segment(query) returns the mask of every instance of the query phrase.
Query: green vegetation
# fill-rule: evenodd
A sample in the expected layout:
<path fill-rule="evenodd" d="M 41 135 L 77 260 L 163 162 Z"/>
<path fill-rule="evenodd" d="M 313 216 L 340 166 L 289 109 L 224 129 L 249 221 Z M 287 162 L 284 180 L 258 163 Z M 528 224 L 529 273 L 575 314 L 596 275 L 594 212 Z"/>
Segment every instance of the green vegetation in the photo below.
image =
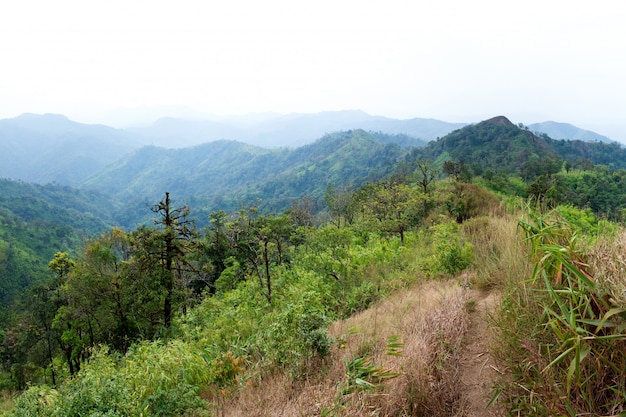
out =
<path fill-rule="evenodd" d="M 327 185 L 344 186 L 354 189 L 370 181 L 378 180 L 391 173 L 399 158 L 409 151 L 391 143 L 385 144 L 375 136 L 362 130 L 330 133 L 312 144 L 293 149 L 280 149 L 270 150 L 232 141 L 218 141 L 190 148 L 176 150 L 146 147 L 124 158 L 83 183 L 83 187 L 112 195 L 116 199 L 128 202 L 134 206 L 130 213 L 120 215 L 121 225 L 130 228 L 146 221 L 145 207 L 161 197 L 164 190 L 176 190 L 177 197 L 196 212 L 198 225 L 205 225 L 209 214 L 216 210 L 236 211 L 244 204 L 257 201 L 260 209 L 267 212 L 280 212 L 289 208 L 293 201 L 307 196 L 320 210 Z"/>
<path fill-rule="evenodd" d="M 80 191 L 67 187 L 52 185 L 41 186 L 1 179 L 0 184 L 0 308 L 5 309 L 13 303 L 22 291 L 32 284 L 47 281 L 47 264 L 57 251 L 72 252 L 83 246 L 84 238 L 102 233 L 112 224 L 112 214 L 118 207 L 104 196 L 94 192 Z"/>
<path fill-rule="evenodd" d="M 295 209 L 281 215 L 262 214 L 254 207 L 233 213 L 216 212 L 202 237 L 188 228 L 187 209 L 173 207 L 168 196 L 153 208 L 158 217 L 153 227 L 142 226 L 128 233 L 116 228 L 90 241 L 75 257 L 59 251 L 48 265 L 53 277 L 35 292 L 37 303 L 14 315 L 3 345 L 3 354 L 8 360 L 6 383 L 20 389 L 37 382 L 17 401 L 13 414 L 36 412 L 82 415 L 106 411 L 124 415 L 170 415 L 179 413 L 197 415 L 224 407 L 229 395 L 235 395 L 246 381 L 261 380 L 274 371 L 288 371 L 296 380 L 312 373 L 314 364 L 328 356 L 335 342 L 325 329 L 331 321 L 363 310 L 383 296 L 416 280 L 403 276 L 407 268 L 417 268 L 425 278 L 427 271 L 412 256 L 422 250 L 418 234 L 450 249 L 437 262 L 438 273 L 449 277 L 471 266 L 471 245 L 459 237 L 461 232 L 443 204 L 436 208 L 433 197 L 446 198 L 447 188 L 427 188 L 428 194 L 412 175 L 397 179 L 369 184 L 352 195 L 350 208 L 332 215 L 347 215 L 344 221 L 315 226 L 304 221 Z M 94 390 L 92 381 L 101 381 L 104 390 Z M 196 285 L 203 280 L 204 290 Z"/>
<path fill-rule="evenodd" d="M 271 152 L 225 141 L 215 146 L 225 152 L 239 152 L 239 166 L 249 170 L 249 177 L 222 180 L 224 210 L 212 210 L 205 194 L 193 201 L 204 205 L 198 220 L 184 199 L 162 190 L 142 215 L 127 213 L 125 220 L 154 216 L 153 223 L 112 229 L 117 208 L 99 195 L 55 186 L 44 187 L 4 181 L 0 249 L 5 309 L 0 340 L 1 388 L 15 395 L 6 401 L 6 416 L 172 416 L 260 415 L 266 405 L 309 415 L 463 415 L 466 404 L 458 382 L 461 346 L 475 302 L 466 299 L 468 287 L 481 290 L 498 289 L 503 302 L 494 320 L 494 349 L 505 375 L 496 385 L 493 402 L 513 415 L 617 415 L 625 411 L 626 278 L 624 274 L 624 171 L 617 166 L 572 161 L 552 153 L 552 143 L 499 118 L 457 131 L 422 151 L 406 151 L 395 145 L 381 145 L 374 135 L 359 131 L 330 135 L 309 147 Z M 124 191 L 131 193 L 148 184 L 140 178 L 174 169 L 163 160 L 147 171 L 131 164 L 124 165 L 125 174 L 138 181 Z M 211 163 L 197 152 L 183 190 L 193 196 L 194 182 L 210 184 L 211 168 L 191 179 L 198 166 Z M 271 200 L 234 206 L 236 202 L 269 196 Z M 253 168 L 269 174 L 262 180 L 252 181 Z M 504 159 L 494 162 L 487 149 L 498 149 Z"/>
<path fill-rule="evenodd" d="M 531 259 L 534 263 L 534 270 L 527 280 L 509 282 L 498 325 L 501 343 L 500 359 L 511 371 L 511 378 L 502 381 L 497 394 L 508 404 L 512 413 L 541 416 L 564 415 L 623 415 L 626 396 L 626 382 L 623 371 L 626 361 L 624 346 L 626 339 L 626 306 L 623 293 L 616 292 L 615 283 L 624 283 L 624 271 L 616 270 L 620 247 L 606 246 L 624 233 L 615 227 L 595 228 L 584 235 L 577 233 L 577 227 L 570 225 L 558 211 L 540 212 L 531 209 L 528 214 L 519 224 L 530 247 Z M 611 281 L 601 278 L 611 271 Z"/>

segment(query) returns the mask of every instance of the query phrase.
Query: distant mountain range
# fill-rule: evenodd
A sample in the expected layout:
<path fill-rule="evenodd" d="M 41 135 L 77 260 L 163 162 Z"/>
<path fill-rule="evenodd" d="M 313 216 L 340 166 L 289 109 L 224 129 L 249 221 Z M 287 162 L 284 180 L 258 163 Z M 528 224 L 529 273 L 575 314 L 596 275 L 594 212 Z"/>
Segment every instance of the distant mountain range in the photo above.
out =
<path fill-rule="evenodd" d="M 148 126 L 123 129 L 116 129 L 108 126 L 76 123 L 61 115 L 46 115 L 25 114 L 16 118 L 0 120 L 0 177 L 42 184 L 53 183 L 64 185 L 77 186 L 118 160 L 147 145 L 173 149 L 192 147 L 220 140 L 230 140 L 265 148 L 286 148 L 293 149 L 310 144 L 329 133 L 361 129 L 367 132 L 378 133 L 378 138 L 405 147 L 422 146 L 461 128 L 466 124 L 419 118 L 402 120 L 370 115 L 361 111 L 353 110 L 304 114 L 283 115 L 267 113 L 210 120 L 188 120 L 173 118 L 163 118 Z M 611 141 L 605 137 L 564 123 L 545 122 L 527 126 L 530 131 L 546 133 L 549 137 L 591 141 Z"/>
<path fill-rule="evenodd" d="M 568 123 L 562 123 L 551 121 L 545 121 L 547 122 L 535 123 L 528 126 L 531 131 L 542 134 L 547 134 L 550 138 L 555 139 L 580 140 L 587 142 L 594 142 L 596 141 L 609 143 L 614 141 L 609 138 L 591 131 L 582 129 Z"/>
<path fill-rule="evenodd" d="M 128 131 L 134 133 L 143 141 L 158 146 L 173 148 L 187 147 L 222 139 L 233 140 L 264 147 L 296 147 L 308 144 L 329 133 L 357 129 L 362 129 L 368 131 L 407 135 L 427 142 L 466 125 L 462 123 L 450 123 L 432 119 L 422 119 L 418 118 L 402 120 L 370 115 L 362 111 L 353 111 L 339 111 L 308 114 L 295 114 L 282 115 L 270 113 L 226 118 L 215 120 L 188 120 L 176 118 L 163 118 L 148 126 L 139 128 L 129 128 Z"/>
<path fill-rule="evenodd" d="M 42 184 L 54 182 L 65 185 L 76 185 L 85 178 L 142 145 L 130 133 L 102 125 L 90 125 L 73 122 L 64 116 L 48 114 L 43 115 L 25 114 L 16 118 L 0 120 L 0 177 L 15 179 Z"/>

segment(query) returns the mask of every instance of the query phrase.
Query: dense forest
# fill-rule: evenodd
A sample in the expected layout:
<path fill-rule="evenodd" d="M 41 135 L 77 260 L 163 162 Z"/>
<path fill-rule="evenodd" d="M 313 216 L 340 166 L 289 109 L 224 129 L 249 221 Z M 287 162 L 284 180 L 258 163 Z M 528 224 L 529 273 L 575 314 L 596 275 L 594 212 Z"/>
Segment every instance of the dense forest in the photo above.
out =
<path fill-rule="evenodd" d="M 2 180 L 0 238 L 3 314 L 0 352 L 6 416 L 267 415 L 462 415 L 466 406 L 461 387 L 453 382 L 459 366 L 458 352 L 472 304 L 464 296 L 467 287 L 502 293 L 502 311 L 495 322 L 494 353 L 508 373 L 494 382 L 493 403 L 514 415 L 618 415 L 626 401 L 624 342 L 626 338 L 623 259 L 626 192 L 623 148 L 614 144 L 554 140 L 534 134 L 500 117 L 458 130 L 421 148 L 400 147 L 383 134 L 354 131 L 330 134 L 313 144 L 292 150 L 266 150 L 232 142 L 220 142 L 189 152 L 148 148 L 137 152 L 156 156 L 140 164 L 135 155 L 109 168 L 110 182 L 103 182 L 99 192 Z M 399 294 L 424 294 L 429 285 L 445 285 L 453 284 L 441 308 L 410 325 L 398 323 L 371 335 L 364 324 L 340 326 Z M 206 159 L 219 149 L 239 156 L 230 166 L 216 166 Z M 147 189 L 143 203 L 130 210 L 117 203 Z M 212 200 L 197 190 L 222 185 L 222 201 Z M 118 196 L 107 197 L 117 183 Z"/>

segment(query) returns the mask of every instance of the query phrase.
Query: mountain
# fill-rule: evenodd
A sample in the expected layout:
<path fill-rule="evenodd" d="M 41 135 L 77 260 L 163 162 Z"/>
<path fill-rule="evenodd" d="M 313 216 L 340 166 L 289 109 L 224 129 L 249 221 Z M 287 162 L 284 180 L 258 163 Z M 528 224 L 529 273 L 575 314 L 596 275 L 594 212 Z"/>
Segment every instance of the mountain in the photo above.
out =
<path fill-rule="evenodd" d="M 188 203 L 192 208 L 208 212 L 216 209 L 235 210 L 245 203 L 254 203 L 258 199 L 262 200 L 261 208 L 283 210 L 289 207 L 294 200 L 307 196 L 321 201 L 327 185 L 357 187 L 367 181 L 382 177 L 392 171 L 396 163 L 408 151 L 397 145 L 383 143 L 374 135 L 361 130 L 355 130 L 330 134 L 311 144 L 295 149 L 267 149 L 239 142 L 222 140 L 182 149 L 168 149 L 156 147 L 141 148 L 111 165 L 84 181 L 80 186 L 108 194 L 126 204 L 128 212 L 123 224 L 132 227 L 142 210 L 145 216 L 147 205 L 157 203 L 167 190 L 181 203 Z"/>
<path fill-rule="evenodd" d="M 146 127 L 121 130 L 102 125 L 77 123 L 61 115 L 49 114 L 24 114 L 16 118 L 0 120 L 0 178 L 7 178 L 43 184 L 52 183 L 75 186 L 105 167 L 144 145 L 178 149 L 195 146 L 218 140 L 232 140 L 264 147 L 295 147 L 311 143 L 328 133 L 359 128 L 375 132 L 380 140 L 387 143 L 397 143 L 404 147 L 421 146 L 427 142 L 419 138 L 426 138 L 453 130 L 458 125 L 429 119 L 397 120 L 374 116 L 358 111 L 282 115 L 271 113 L 263 113 L 218 119 L 186 120 L 174 118 L 163 118 Z"/>
<path fill-rule="evenodd" d="M 414 150 L 412 154 L 423 158 L 459 161 L 471 168 L 476 175 L 489 168 L 495 172 L 509 173 L 520 173 L 529 161 L 545 161 L 561 159 L 573 163 L 580 163 L 585 160 L 598 164 L 605 165 L 612 169 L 626 169 L 626 149 L 617 143 L 589 142 L 578 140 L 555 140 L 546 135 L 539 136 L 526 129 L 516 126 L 502 115 L 473 125 L 464 127 L 436 141 L 430 142 L 426 147 Z"/>
<path fill-rule="evenodd" d="M 279 115 L 272 113 L 224 118 L 220 120 L 189 120 L 174 118 L 163 118 L 146 127 L 126 129 L 127 131 L 137 135 L 146 143 L 169 148 L 176 148 L 192 146 L 211 141 L 223 139 L 234 140 L 258 146 L 269 147 L 296 147 L 311 143 L 326 134 L 338 131 L 361 129 L 370 131 L 409 136 L 426 142 L 446 134 L 463 126 L 463 123 L 449 123 L 437 120 L 417 118 L 402 120 L 370 115 L 360 110 L 348 110 L 346 111 L 333 111 L 310 114 L 297 114 Z"/>
<path fill-rule="evenodd" d="M 519 171 L 520 167 L 534 154 L 542 155 L 551 152 L 544 139 L 535 135 L 529 131 L 521 129 L 512 123 L 504 116 L 499 116 L 488 120 L 461 128 L 438 140 L 430 142 L 427 146 L 416 152 L 429 159 L 449 159 L 462 162 L 469 166 L 510 173 Z"/>
<path fill-rule="evenodd" d="M 0 309 L 11 304 L 16 294 L 33 282 L 42 281 L 48 278 L 48 263 L 57 251 L 71 252 L 83 246 L 85 238 L 96 236 L 117 222 L 112 217 L 112 213 L 120 211 L 108 197 L 92 191 L 80 190 L 58 185 L 38 185 L 4 179 L 0 179 Z"/>
<path fill-rule="evenodd" d="M 169 117 L 164 117 L 151 124 L 146 127 L 134 128 L 127 128 L 126 131 L 138 138 L 144 144 L 167 148 L 182 148 L 194 146 L 213 141 L 225 139 L 235 139 L 242 136 L 242 130 L 234 125 L 211 120 L 191 120 Z"/>
<path fill-rule="evenodd" d="M 591 131 L 582 129 L 568 123 L 562 123 L 551 121 L 547 121 L 539 123 L 535 123 L 528 126 L 530 130 L 539 134 L 543 133 L 554 139 L 579 140 L 589 142 L 605 142 L 610 143 L 614 141 L 607 137 Z"/>
<path fill-rule="evenodd" d="M 65 185 L 75 185 L 125 154 L 138 147 L 139 143 L 126 132 L 101 125 L 87 125 L 74 122 L 61 115 L 46 114 L 42 115 L 25 114 L 16 118 L 0 120 L 0 177 L 16 179 L 44 184 L 54 182 Z"/>

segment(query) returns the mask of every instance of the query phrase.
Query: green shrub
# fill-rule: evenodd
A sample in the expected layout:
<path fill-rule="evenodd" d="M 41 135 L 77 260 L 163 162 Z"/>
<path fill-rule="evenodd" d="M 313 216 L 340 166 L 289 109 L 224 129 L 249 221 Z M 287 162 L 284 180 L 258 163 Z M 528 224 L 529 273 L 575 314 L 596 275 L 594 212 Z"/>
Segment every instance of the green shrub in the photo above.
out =
<path fill-rule="evenodd" d="M 344 317 L 348 317 L 356 312 L 358 312 L 366 309 L 379 298 L 379 294 L 377 286 L 372 281 L 366 281 L 359 285 L 354 287 L 346 294 L 345 303 L 341 316 Z"/>
<path fill-rule="evenodd" d="M 325 328 L 330 321 L 327 311 L 321 304 L 317 294 L 313 292 L 301 294 L 301 298 L 285 305 L 282 311 L 277 314 L 271 322 L 269 328 L 262 341 L 262 350 L 279 365 L 295 365 L 310 358 L 314 355 L 325 356 L 330 352 L 332 341 Z"/>
<path fill-rule="evenodd" d="M 442 273 L 454 276 L 466 269 L 471 265 L 474 256 L 473 245 L 464 238 L 459 232 L 459 228 L 457 224 L 453 222 L 444 222 L 432 227 L 433 233 L 433 246 L 435 252 L 431 258 L 426 264 L 428 271 L 432 276 L 438 273 Z"/>
<path fill-rule="evenodd" d="M 9 415 L 13 417 L 46 417 L 51 415 L 54 408 L 55 404 L 59 397 L 57 390 L 45 385 L 31 387 L 21 394 L 15 401 L 15 407 Z"/>

